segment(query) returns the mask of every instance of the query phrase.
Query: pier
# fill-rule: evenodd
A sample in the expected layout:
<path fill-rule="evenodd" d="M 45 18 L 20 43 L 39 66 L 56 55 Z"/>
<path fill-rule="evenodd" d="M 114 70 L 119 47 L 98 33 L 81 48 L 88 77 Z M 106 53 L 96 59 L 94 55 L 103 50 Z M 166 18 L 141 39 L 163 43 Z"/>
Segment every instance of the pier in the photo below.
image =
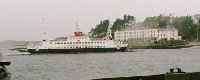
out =
<path fill-rule="evenodd" d="M 176 68 L 174 69 L 170 69 L 170 72 L 163 74 L 156 75 L 142 76 L 125 77 L 111 78 L 94 79 L 92 80 L 200 80 L 200 79 L 199 75 L 200 77 L 200 72 L 187 73 L 182 71 L 180 68 Z"/>

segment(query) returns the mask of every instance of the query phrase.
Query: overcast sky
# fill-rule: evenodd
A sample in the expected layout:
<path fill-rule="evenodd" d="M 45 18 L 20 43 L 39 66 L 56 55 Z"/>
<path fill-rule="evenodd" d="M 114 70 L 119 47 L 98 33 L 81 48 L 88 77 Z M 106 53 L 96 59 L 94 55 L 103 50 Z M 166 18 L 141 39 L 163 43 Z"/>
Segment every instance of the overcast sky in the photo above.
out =
<path fill-rule="evenodd" d="M 138 21 L 142 20 L 147 16 L 159 15 L 160 13 L 165 14 L 172 13 L 177 16 L 191 14 L 196 14 L 200 13 L 200 0 L 0 0 L 0 41 L 5 40 L 40 40 L 43 32 L 47 32 L 50 38 L 62 36 L 69 34 L 75 30 L 75 22 L 79 22 L 82 31 L 87 32 L 96 24 L 101 20 L 105 19 L 109 19 L 113 20 L 120 17 L 124 14 L 130 14 L 136 16 Z M 45 19 L 45 24 L 41 24 L 41 19 L 43 16 Z"/>

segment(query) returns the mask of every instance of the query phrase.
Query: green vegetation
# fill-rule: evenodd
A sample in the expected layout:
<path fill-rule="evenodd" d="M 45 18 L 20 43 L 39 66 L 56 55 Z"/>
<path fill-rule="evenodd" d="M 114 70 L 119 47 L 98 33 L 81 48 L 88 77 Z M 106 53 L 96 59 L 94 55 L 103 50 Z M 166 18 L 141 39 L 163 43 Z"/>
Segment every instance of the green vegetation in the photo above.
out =
<path fill-rule="evenodd" d="M 170 24 L 170 16 L 166 16 L 160 15 L 159 16 L 147 17 L 145 19 L 143 23 L 144 25 L 152 28 L 166 28 L 167 25 Z"/>
<path fill-rule="evenodd" d="M 173 39 L 169 40 L 165 39 L 161 39 L 161 40 L 156 41 L 149 46 L 147 47 L 150 48 L 159 48 L 163 49 L 167 48 L 168 49 L 175 48 L 179 48 L 186 47 L 186 43 L 187 44 L 189 43 L 183 40 L 175 40 Z"/>
<path fill-rule="evenodd" d="M 115 22 L 113 24 L 112 29 L 111 27 L 112 32 L 112 36 L 114 36 L 114 32 L 120 30 L 127 29 L 129 27 L 128 24 L 132 24 L 130 23 L 135 22 L 135 17 L 130 15 L 124 15 L 122 19 L 119 18 L 115 20 Z"/>
<path fill-rule="evenodd" d="M 182 16 L 178 17 L 168 16 L 158 15 L 160 16 L 147 17 L 144 21 L 143 23 L 147 26 L 151 28 L 165 28 L 169 27 L 166 25 L 170 25 L 170 28 L 171 27 L 174 28 L 178 29 L 180 37 L 181 35 L 183 40 L 192 41 L 196 41 L 198 40 L 199 42 L 199 39 L 196 38 L 200 37 L 200 19 L 196 24 L 193 20 L 191 16 Z"/>
<path fill-rule="evenodd" d="M 163 39 L 156 41 L 151 40 L 143 41 L 139 41 L 131 40 L 127 43 L 130 44 L 128 46 L 129 48 L 140 49 L 175 49 L 177 48 L 190 47 L 186 44 L 188 44 L 188 42 L 183 40 L 176 40 L 172 39 L 170 40 L 164 39 Z"/>
<path fill-rule="evenodd" d="M 91 32 L 91 37 L 97 38 L 101 38 L 106 36 L 107 31 L 109 24 L 109 20 L 105 20 L 101 21 L 97 26 L 96 24 L 96 27 L 91 29 L 90 34 Z"/>
<path fill-rule="evenodd" d="M 179 33 L 182 37 L 184 40 L 191 41 L 196 41 L 197 40 L 197 36 L 200 37 L 199 32 L 200 32 L 199 28 L 200 29 L 199 21 L 198 23 L 194 23 L 194 22 L 191 16 L 181 16 L 183 17 L 179 17 L 175 19 L 173 24 L 176 29 L 178 29 Z"/>
<path fill-rule="evenodd" d="M 191 16 L 182 16 L 176 17 L 172 16 L 168 16 L 158 15 L 160 16 L 146 17 L 145 19 L 142 23 L 145 27 L 154 28 L 166 28 L 170 27 L 178 29 L 180 37 L 181 35 L 183 40 L 192 41 L 200 41 L 200 19 L 195 23 L 192 18 Z M 114 36 L 114 32 L 115 32 L 119 30 L 127 29 L 129 26 L 129 24 L 134 24 L 135 22 L 135 17 L 130 15 L 124 15 L 123 18 L 117 18 L 114 22 L 112 27 L 111 28 L 113 38 Z M 103 20 L 93 28 L 91 29 L 90 34 L 91 32 L 91 37 L 100 38 L 105 37 L 107 32 L 108 26 L 110 25 L 110 21 L 108 20 Z"/>
<path fill-rule="evenodd" d="M 108 20 L 104 20 L 102 21 L 98 24 L 94 27 L 96 28 L 92 28 L 90 32 L 91 33 L 91 37 L 97 38 L 101 38 L 106 36 L 107 31 L 109 24 L 110 26 L 110 21 Z M 114 22 L 112 27 L 111 28 L 113 38 L 114 37 L 114 33 L 115 31 L 124 29 L 128 27 L 127 25 L 130 21 L 131 22 L 135 21 L 135 17 L 133 16 L 128 15 L 124 15 L 123 18 L 124 19 L 117 18 L 119 19 L 114 20 L 116 21 Z"/>

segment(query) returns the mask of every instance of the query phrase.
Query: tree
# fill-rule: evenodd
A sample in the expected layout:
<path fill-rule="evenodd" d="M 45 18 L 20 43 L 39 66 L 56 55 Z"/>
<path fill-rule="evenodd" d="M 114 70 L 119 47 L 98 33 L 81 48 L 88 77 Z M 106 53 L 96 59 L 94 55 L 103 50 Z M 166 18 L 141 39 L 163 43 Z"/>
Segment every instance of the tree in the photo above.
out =
<path fill-rule="evenodd" d="M 193 41 L 196 39 L 197 33 L 196 35 L 197 30 L 195 29 L 197 29 L 197 25 L 196 24 L 195 25 L 191 16 L 183 16 L 178 18 L 177 18 L 174 23 L 175 28 L 178 29 L 180 34 L 184 40 Z"/>
<path fill-rule="evenodd" d="M 130 15 L 126 15 L 126 13 L 123 17 L 123 19 L 118 18 L 118 19 L 115 20 L 111 29 L 112 31 L 112 35 L 114 38 L 114 32 L 116 32 L 116 31 L 125 29 L 129 27 L 128 25 L 132 23 L 135 23 L 135 17 Z"/>
<path fill-rule="evenodd" d="M 109 25 L 109 20 L 105 20 L 101 21 L 97 26 L 96 24 L 95 28 L 92 28 L 90 32 L 91 33 L 91 37 L 98 38 L 102 38 L 106 36 L 108 27 Z"/>
<path fill-rule="evenodd" d="M 125 15 L 124 14 L 123 19 L 118 18 L 118 20 L 117 18 L 113 24 L 112 28 L 111 26 L 112 35 L 114 38 L 114 32 L 118 30 L 126 29 L 130 23 L 135 22 L 135 17 L 130 15 Z M 105 20 L 101 21 L 98 25 L 96 25 L 94 29 L 93 27 L 90 31 L 91 37 L 97 38 L 101 38 L 106 36 L 108 27 L 109 25 L 109 20 Z"/>
<path fill-rule="evenodd" d="M 146 25 L 144 26 L 147 26 L 151 28 L 166 28 L 168 24 L 169 25 L 170 24 L 170 20 L 171 18 L 170 17 L 172 16 L 164 16 L 160 14 L 159 16 L 147 17 L 145 19 L 143 23 Z"/>

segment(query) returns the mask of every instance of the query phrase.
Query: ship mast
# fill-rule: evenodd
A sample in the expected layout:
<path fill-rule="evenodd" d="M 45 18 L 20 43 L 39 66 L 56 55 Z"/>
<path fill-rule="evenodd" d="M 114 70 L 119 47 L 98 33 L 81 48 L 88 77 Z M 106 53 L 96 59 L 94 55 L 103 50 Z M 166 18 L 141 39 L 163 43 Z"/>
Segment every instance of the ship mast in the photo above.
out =
<path fill-rule="evenodd" d="M 83 36 L 83 34 L 80 30 L 79 24 L 80 23 L 76 22 L 76 32 L 74 32 L 74 35 L 78 37 L 79 36 Z"/>
<path fill-rule="evenodd" d="M 40 23 L 42 27 L 45 27 L 47 23 L 46 21 L 46 17 L 42 17 Z M 48 39 L 47 32 L 42 32 L 42 39 L 43 37 L 42 41 L 47 41 Z"/>
<path fill-rule="evenodd" d="M 79 25 L 80 27 L 79 22 L 77 22 L 75 23 L 76 29 L 76 31 L 79 32 L 80 30 L 80 29 Z"/>

